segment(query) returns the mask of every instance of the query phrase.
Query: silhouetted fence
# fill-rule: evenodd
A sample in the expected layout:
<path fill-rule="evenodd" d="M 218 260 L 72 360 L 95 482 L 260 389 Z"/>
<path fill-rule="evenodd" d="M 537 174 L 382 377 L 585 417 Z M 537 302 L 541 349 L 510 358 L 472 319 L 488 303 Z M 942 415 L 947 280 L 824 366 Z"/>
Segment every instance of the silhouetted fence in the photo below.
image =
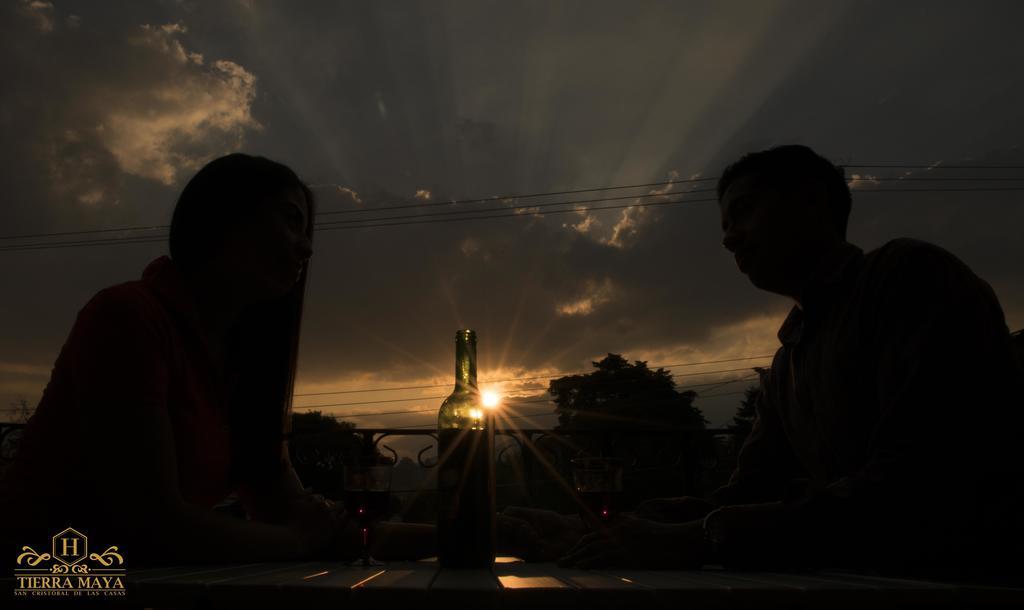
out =
<path fill-rule="evenodd" d="M 661 429 L 579 430 L 568 433 L 547 429 L 499 429 L 496 439 L 497 498 L 499 508 L 511 505 L 530 506 L 574 513 L 577 506 L 572 483 L 572 458 L 582 455 L 616 457 L 624 464 L 622 506 L 627 509 L 648 498 L 687 495 L 702 496 L 728 481 L 744 438 L 731 429 Z M 436 482 L 437 442 L 436 429 L 354 428 L 345 435 L 326 442 L 314 434 L 293 434 L 290 440 L 291 459 L 302 480 L 317 492 L 334 499 L 342 498 L 342 466 L 368 458 L 394 464 L 391 517 L 411 521 L 432 521 L 436 512 Z M 0 423 L 0 473 L 11 462 L 25 423 Z M 242 514 L 234 497 L 225 501 L 220 508 L 235 514 Z"/>
<path fill-rule="evenodd" d="M 573 488 L 571 459 L 580 455 L 618 458 L 624 465 L 622 504 L 627 510 L 647 498 L 687 495 L 702 496 L 726 482 L 734 467 L 737 453 L 742 441 L 733 429 L 663 429 L 577 430 L 569 433 L 548 429 L 499 429 L 496 439 L 497 500 L 499 508 L 510 505 L 529 506 L 566 512 L 576 512 L 578 505 Z M 392 486 L 392 517 L 412 521 L 432 521 L 436 510 L 434 469 L 437 459 L 436 429 L 355 428 L 352 433 L 360 442 L 337 447 L 345 454 L 325 456 L 324 446 L 308 447 L 300 436 L 293 436 L 290 444 L 293 463 L 304 481 L 324 478 L 323 467 L 328 464 L 338 469 L 327 477 L 329 483 L 314 489 L 328 497 L 341 497 L 340 465 L 359 458 L 381 460 L 395 464 Z M 317 473 L 316 477 L 304 476 L 304 471 Z"/>

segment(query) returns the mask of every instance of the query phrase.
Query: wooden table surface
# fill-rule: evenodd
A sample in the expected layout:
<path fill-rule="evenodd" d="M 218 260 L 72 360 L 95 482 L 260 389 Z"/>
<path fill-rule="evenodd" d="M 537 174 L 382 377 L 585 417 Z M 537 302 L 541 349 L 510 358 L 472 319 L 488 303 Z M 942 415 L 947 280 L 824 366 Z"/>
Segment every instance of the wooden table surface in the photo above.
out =
<path fill-rule="evenodd" d="M 224 602 L 273 604 L 291 607 L 381 608 L 444 603 L 454 610 L 481 608 L 571 608 L 582 607 L 715 609 L 744 608 L 869 608 L 873 610 L 892 608 L 968 608 L 991 607 L 1024 609 L 1024 583 L 1018 588 L 885 578 L 840 571 L 804 573 L 731 572 L 712 566 L 701 570 L 669 571 L 622 569 L 584 570 L 560 568 L 552 564 L 529 564 L 501 557 L 491 570 L 444 570 L 434 561 L 402 562 L 366 568 L 331 562 L 304 562 L 177 566 L 127 570 L 126 589 L 134 605 L 228 607 Z"/>

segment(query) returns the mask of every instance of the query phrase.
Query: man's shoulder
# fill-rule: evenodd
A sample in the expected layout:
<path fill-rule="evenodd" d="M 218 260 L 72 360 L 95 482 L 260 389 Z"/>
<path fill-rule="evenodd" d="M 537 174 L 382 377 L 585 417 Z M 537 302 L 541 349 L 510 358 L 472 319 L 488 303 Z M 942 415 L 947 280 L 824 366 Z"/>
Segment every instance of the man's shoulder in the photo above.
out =
<path fill-rule="evenodd" d="M 865 272 L 876 277 L 891 277 L 900 281 L 912 278 L 919 281 L 936 280 L 947 281 L 958 278 L 974 282 L 979 279 L 965 263 L 951 252 L 935 244 L 917 239 L 904 237 L 894 239 L 865 254 Z"/>
<path fill-rule="evenodd" d="M 961 263 L 959 259 L 949 251 L 933 243 L 909 237 L 903 237 L 890 240 L 881 246 L 867 253 L 865 256 L 873 259 L 927 261 L 941 261 Z"/>
<path fill-rule="evenodd" d="M 989 316 L 1003 318 L 998 299 L 991 286 L 964 262 L 946 249 L 931 243 L 911 238 L 899 238 L 891 241 L 867 254 L 860 280 L 860 287 L 866 298 L 886 303 L 886 309 L 899 311 L 908 316 L 922 316 L 926 311 L 957 310 L 964 316 L 969 309 Z"/>

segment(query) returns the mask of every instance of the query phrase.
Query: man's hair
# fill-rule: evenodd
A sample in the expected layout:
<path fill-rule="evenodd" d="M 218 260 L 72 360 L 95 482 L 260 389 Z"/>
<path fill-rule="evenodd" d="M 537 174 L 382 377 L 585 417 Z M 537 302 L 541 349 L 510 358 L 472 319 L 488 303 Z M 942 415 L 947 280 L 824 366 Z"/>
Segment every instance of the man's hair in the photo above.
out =
<path fill-rule="evenodd" d="M 799 186 L 812 182 L 818 183 L 823 189 L 832 208 L 834 220 L 845 237 L 852 201 L 851 194 L 842 169 L 804 145 L 783 145 L 761 151 L 749 153 L 727 167 L 720 178 L 717 187 L 717 194 L 720 201 L 733 182 L 743 177 L 752 176 L 784 192 L 790 192 Z"/>
<path fill-rule="evenodd" d="M 169 246 L 171 257 L 181 270 L 191 271 L 203 264 L 219 252 L 231 227 L 242 222 L 251 215 L 257 202 L 264 197 L 294 187 L 302 191 L 312 211 L 314 204 L 312 192 L 289 167 L 261 156 L 233 153 L 210 161 L 191 178 L 181 193 L 173 213 L 170 229 Z"/>

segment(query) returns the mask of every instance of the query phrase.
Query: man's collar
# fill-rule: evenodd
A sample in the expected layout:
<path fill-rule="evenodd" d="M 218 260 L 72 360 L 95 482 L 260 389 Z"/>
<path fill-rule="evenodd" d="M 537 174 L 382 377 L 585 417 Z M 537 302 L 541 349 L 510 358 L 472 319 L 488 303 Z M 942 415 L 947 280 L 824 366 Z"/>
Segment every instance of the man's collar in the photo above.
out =
<path fill-rule="evenodd" d="M 785 346 L 799 342 L 803 332 L 804 321 L 808 314 L 813 315 L 828 303 L 835 288 L 847 275 L 855 269 L 864 256 L 863 249 L 847 242 L 842 242 L 824 254 L 809 277 L 800 304 L 793 307 L 778 331 L 778 338 Z"/>
<path fill-rule="evenodd" d="M 823 254 L 815 268 L 808 278 L 801 300 L 805 309 L 808 302 L 813 303 L 820 297 L 841 281 L 846 274 L 852 264 L 862 259 L 864 254 L 861 248 L 844 241 L 838 244 Z"/>

